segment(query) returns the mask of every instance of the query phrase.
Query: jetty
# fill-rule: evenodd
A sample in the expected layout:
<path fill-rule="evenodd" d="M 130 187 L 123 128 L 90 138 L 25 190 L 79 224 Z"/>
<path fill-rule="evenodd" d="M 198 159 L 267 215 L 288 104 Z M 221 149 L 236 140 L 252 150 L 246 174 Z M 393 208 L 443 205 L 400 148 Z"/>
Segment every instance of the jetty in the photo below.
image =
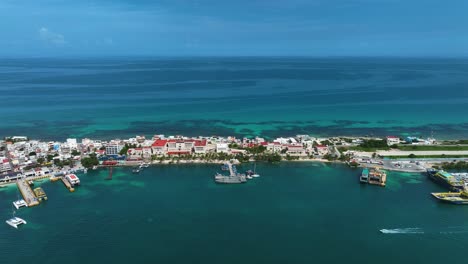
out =
<path fill-rule="evenodd" d="M 245 183 L 247 180 L 246 176 L 247 175 L 238 173 L 236 167 L 230 162 L 229 162 L 224 165 L 224 169 L 226 165 L 230 173 L 231 174 L 227 176 L 217 173 L 215 175 L 215 181 L 216 183 L 225 184 L 234 184 Z"/>
<path fill-rule="evenodd" d="M 73 186 L 71 185 L 69 181 L 64 178 L 66 177 L 60 177 L 62 182 L 65 186 L 70 192 L 74 192 L 75 190 Z"/>
<path fill-rule="evenodd" d="M 25 180 L 20 180 L 18 181 L 17 182 L 17 186 L 20 191 L 21 195 L 23 196 L 23 200 L 26 202 L 28 207 L 39 205 L 39 201 L 35 195 L 33 191 L 29 185 Z"/>

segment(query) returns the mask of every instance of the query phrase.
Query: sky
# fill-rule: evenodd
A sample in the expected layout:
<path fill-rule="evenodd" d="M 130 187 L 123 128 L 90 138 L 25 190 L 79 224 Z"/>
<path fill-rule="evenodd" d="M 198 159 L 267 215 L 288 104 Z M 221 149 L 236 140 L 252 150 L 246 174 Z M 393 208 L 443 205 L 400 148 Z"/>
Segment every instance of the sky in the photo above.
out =
<path fill-rule="evenodd" d="M 468 0 L 253 0 L 39 0 L 0 0 L 0 56 L 41 57 L 82 56 L 275 56 L 468 56 Z"/>

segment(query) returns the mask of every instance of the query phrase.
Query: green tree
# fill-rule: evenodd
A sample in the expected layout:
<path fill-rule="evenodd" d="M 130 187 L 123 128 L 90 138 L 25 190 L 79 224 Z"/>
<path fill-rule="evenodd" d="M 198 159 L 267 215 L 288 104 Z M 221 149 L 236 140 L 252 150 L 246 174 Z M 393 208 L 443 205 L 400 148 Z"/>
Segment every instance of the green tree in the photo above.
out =
<path fill-rule="evenodd" d="M 83 167 L 88 168 L 88 169 L 93 167 L 99 165 L 99 161 L 94 153 L 92 154 L 90 154 L 89 157 L 85 157 L 81 159 L 81 163 Z"/>

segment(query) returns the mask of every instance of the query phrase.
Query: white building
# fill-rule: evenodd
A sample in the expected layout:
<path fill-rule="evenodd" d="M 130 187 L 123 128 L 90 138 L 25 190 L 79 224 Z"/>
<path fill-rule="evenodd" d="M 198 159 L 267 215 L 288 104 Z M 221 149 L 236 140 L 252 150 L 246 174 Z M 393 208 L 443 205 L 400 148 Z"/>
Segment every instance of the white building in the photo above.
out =
<path fill-rule="evenodd" d="M 78 145 L 77 140 L 76 138 L 68 138 L 66 141 L 66 142 L 71 149 L 77 149 Z"/>
<path fill-rule="evenodd" d="M 229 151 L 229 147 L 227 143 L 217 143 L 216 146 L 216 152 L 221 153 L 221 152 L 226 153 L 230 152 Z"/>
<path fill-rule="evenodd" d="M 119 155 L 119 152 L 122 150 L 123 146 L 118 144 L 110 144 L 106 146 L 106 154 L 109 155 Z"/>
<path fill-rule="evenodd" d="M 389 146 L 397 144 L 400 144 L 400 138 L 395 136 L 387 136 L 387 145 Z"/>

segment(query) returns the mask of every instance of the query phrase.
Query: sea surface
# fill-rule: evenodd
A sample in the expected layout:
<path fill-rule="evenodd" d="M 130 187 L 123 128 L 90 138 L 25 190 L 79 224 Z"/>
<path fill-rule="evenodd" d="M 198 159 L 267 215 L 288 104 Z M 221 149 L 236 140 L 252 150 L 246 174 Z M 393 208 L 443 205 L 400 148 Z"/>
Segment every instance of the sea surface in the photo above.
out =
<path fill-rule="evenodd" d="M 346 135 L 412 135 L 424 137 L 433 136 L 440 139 L 453 138 L 468 138 L 468 59 L 366 58 L 236 58 L 194 57 L 190 58 L 160 58 L 0 59 L 0 113 L 2 120 L 0 136 L 23 135 L 40 139 L 64 139 L 68 137 L 88 137 L 104 139 L 157 134 L 263 136 L 270 138 L 300 134 L 309 134 L 319 136 Z"/>
<path fill-rule="evenodd" d="M 36 207 L 19 209 L 16 214 L 29 222 L 17 230 L 5 224 L 0 224 L 0 251 L 2 264 L 25 263 L 143 263 L 273 263 L 460 263 L 465 258 L 468 247 L 468 207 L 441 204 L 430 196 L 430 192 L 443 190 L 423 175 L 389 172 L 387 188 L 358 184 L 359 171 L 341 165 L 306 162 L 285 163 L 278 164 L 257 164 L 257 170 L 262 176 L 242 185 L 216 185 L 213 181 L 214 172 L 220 170 L 218 165 L 159 165 L 148 168 L 139 174 L 131 174 L 131 168 L 115 168 L 112 181 L 106 180 L 107 169 L 99 169 L 80 176 L 82 185 L 71 194 L 61 182 L 44 181 L 35 184 L 44 188 L 49 200 Z M 0 219 L 8 219 L 12 214 L 12 201 L 17 198 L 18 191 L 15 185 L 0 189 Z M 242 170 L 248 170 L 253 165 L 241 165 Z M 386 228 L 385 234 L 379 231 Z"/>

